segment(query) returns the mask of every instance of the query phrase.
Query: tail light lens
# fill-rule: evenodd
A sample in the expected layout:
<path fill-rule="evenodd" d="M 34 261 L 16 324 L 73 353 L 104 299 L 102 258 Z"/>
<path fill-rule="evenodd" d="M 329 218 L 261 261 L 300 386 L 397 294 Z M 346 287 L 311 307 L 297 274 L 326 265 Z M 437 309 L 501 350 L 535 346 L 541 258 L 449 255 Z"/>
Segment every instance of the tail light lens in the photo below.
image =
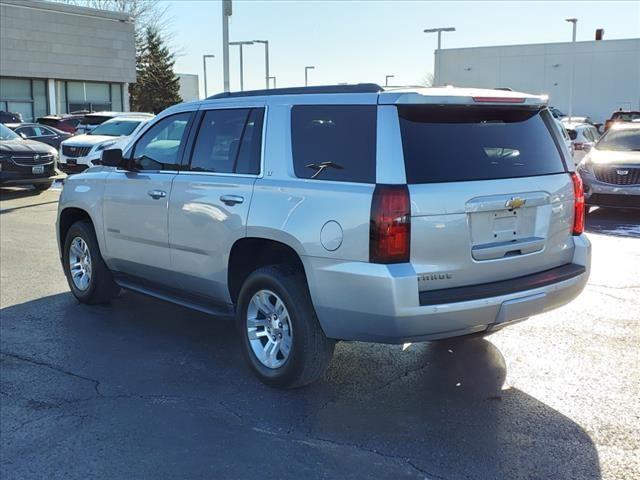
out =
<path fill-rule="evenodd" d="M 371 210 L 370 231 L 370 262 L 375 263 L 397 263 L 408 262 L 410 257 L 410 209 L 409 192 L 406 185 L 377 185 L 374 191 Z"/>
<path fill-rule="evenodd" d="M 584 232 L 585 220 L 585 203 L 583 183 L 578 173 L 572 171 L 571 176 L 573 184 L 575 202 L 574 205 L 574 214 L 573 235 L 579 235 Z"/>
<path fill-rule="evenodd" d="M 575 150 L 582 151 L 584 148 L 584 144 L 579 142 L 575 142 L 573 145 Z"/>

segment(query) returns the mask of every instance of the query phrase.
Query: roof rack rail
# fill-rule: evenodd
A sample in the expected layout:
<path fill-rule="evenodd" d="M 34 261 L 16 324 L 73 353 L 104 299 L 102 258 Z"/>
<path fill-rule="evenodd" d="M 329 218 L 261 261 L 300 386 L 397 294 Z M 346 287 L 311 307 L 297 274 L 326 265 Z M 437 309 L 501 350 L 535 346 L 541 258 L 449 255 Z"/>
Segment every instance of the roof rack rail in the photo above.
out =
<path fill-rule="evenodd" d="M 241 97 L 262 96 L 285 95 L 310 94 L 328 94 L 351 93 L 377 93 L 383 91 L 383 87 L 373 83 L 358 83 L 360 84 L 342 85 L 310 86 L 304 87 L 279 88 L 234 92 L 227 92 L 219 93 L 215 95 L 207 97 L 207 100 L 212 99 L 234 98 Z"/>

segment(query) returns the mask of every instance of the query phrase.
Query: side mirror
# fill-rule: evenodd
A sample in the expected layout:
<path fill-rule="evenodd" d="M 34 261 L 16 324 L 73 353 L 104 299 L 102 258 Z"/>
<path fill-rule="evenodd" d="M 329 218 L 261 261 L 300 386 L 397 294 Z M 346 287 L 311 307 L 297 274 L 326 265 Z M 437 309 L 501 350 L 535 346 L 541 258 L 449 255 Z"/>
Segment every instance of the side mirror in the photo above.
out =
<path fill-rule="evenodd" d="M 577 132 L 574 130 L 568 130 L 568 133 L 569 137 L 572 141 L 577 139 Z"/>
<path fill-rule="evenodd" d="M 117 167 L 124 168 L 125 164 L 125 160 L 123 157 L 123 153 L 121 149 L 109 149 L 103 151 L 101 158 L 102 165 L 112 167 Z"/>

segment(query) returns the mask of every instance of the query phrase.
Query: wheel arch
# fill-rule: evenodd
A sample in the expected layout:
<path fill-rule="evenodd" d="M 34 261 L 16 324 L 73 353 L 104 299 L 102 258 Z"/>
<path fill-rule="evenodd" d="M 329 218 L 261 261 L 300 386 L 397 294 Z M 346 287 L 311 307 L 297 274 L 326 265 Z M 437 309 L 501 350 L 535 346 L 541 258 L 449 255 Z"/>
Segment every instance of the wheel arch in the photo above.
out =
<path fill-rule="evenodd" d="M 63 254 L 62 250 L 64 245 L 67 233 L 71 227 L 75 222 L 85 220 L 89 222 L 96 233 L 96 238 L 98 232 L 96 228 L 95 223 L 89 212 L 85 209 L 73 206 L 69 206 L 62 209 L 59 214 L 57 228 L 58 241 L 60 257 L 62 258 Z"/>

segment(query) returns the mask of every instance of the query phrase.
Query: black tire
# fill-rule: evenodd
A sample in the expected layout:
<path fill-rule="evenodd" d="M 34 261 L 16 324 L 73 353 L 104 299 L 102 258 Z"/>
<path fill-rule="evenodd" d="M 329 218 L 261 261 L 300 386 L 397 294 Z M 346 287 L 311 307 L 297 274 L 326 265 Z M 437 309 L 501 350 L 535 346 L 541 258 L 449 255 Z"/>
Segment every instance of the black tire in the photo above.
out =
<path fill-rule="evenodd" d="M 322 377 L 332 359 L 336 341 L 326 337 L 318 321 L 310 296 L 304 274 L 284 265 L 273 265 L 260 268 L 252 273 L 244 283 L 239 295 L 236 322 L 237 329 L 240 335 L 243 353 L 250 367 L 262 382 L 271 386 L 285 388 L 296 388 L 312 383 Z M 287 359 L 281 367 L 272 369 L 262 364 L 255 355 L 250 345 L 246 326 L 247 310 L 250 302 L 255 293 L 265 288 L 277 294 L 285 305 L 292 323 L 293 336 L 291 350 Z"/>
<path fill-rule="evenodd" d="M 39 183 L 33 184 L 34 189 L 38 191 L 44 191 L 49 189 L 53 184 L 53 182 L 49 182 L 47 183 Z"/>
<path fill-rule="evenodd" d="M 96 304 L 107 303 L 119 294 L 120 288 L 114 281 L 111 272 L 105 264 L 100 252 L 94 229 L 91 223 L 87 221 L 76 221 L 69 229 L 65 238 L 63 249 L 63 267 L 68 283 L 73 294 L 81 303 L 92 304 Z M 71 277 L 69 259 L 71 243 L 76 237 L 80 237 L 87 245 L 90 253 L 92 270 L 88 287 L 84 290 L 79 289 L 74 283 Z"/>

